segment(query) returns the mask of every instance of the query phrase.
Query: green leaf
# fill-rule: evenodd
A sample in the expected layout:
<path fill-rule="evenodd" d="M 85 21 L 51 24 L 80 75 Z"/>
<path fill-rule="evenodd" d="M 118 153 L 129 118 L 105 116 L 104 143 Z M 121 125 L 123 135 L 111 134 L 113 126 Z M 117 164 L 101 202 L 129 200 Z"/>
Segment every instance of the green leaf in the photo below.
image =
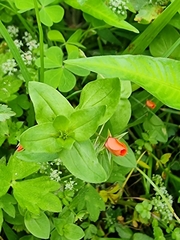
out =
<path fill-rule="evenodd" d="M 109 7 L 101 0 L 98 1 L 98 2 L 95 0 L 80 0 L 82 1 L 76 0 L 65 0 L 66 3 L 74 8 L 76 8 L 82 10 L 82 11 L 91 15 L 94 17 L 104 21 L 111 26 L 114 26 L 118 28 L 122 28 L 127 30 L 132 31 L 137 33 L 138 31 L 137 29 L 128 23 L 119 18 L 113 11 L 111 11 Z"/>
<path fill-rule="evenodd" d="M 29 162 L 35 162 L 39 163 L 44 162 L 52 161 L 58 158 L 58 154 L 56 153 L 47 153 L 41 152 L 33 153 L 35 152 L 30 152 L 25 149 L 26 150 L 24 150 L 20 152 L 16 152 L 16 158 L 17 158 L 21 160 Z"/>
<path fill-rule="evenodd" d="M 42 6 L 46 6 L 54 2 L 56 0 L 39 0 Z"/>
<path fill-rule="evenodd" d="M 7 105 L 4 105 L 0 104 L 0 121 L 5 121 L 5 120 L 10 118 L 10 117 L 15 115 L 15 112 L 11 111 L 10 107 L 9 109 Z"/>
<path fill-rule="evenodd" d="M 84 141 L 89 139 L 96 131 L 101 122 L 101 119 L 104 114 L 105 110 L 105 106 L 98 106 L 96 107 L 95 107 L 84 109 L 77 110 L 73 113 L 71 115 L 69 119 L 70 123 L 70 125 L 68 131 L 70 137 L 72 133 L 72 138 L 73 138 L 77 141 Z"/>
<path fill-rule="evenodd" d="M 128 150 L 126 155 L 124 156 L 116 156 L 112 155 L 112 157 L 113 161 L 117 163 L 118 165 L 129 168 L 135 168 L 136 166 L 136 159 L 134 154 L 130 147 L 128 145 Z"/>
<path fill-rule="evenodd" d="M 1 208 L 0 210 L 0 230 L 1 232 L 3 221 L 3 213 Z"/>
<path fill-rule="evenodd" d="M 103 200 L 96 190 L 89 184 L 87 184 L 84 188 L 80 190 L 78 194 L 73 200 L 70 205 L 70 208 L 77 208 L 79 211 L 86 208 L 89 214 L 89 219 L 92 221 L 96 222 L 98 219 L 100 212 L 105 210 L 105 204 Z"/>
<path fill-rule="evenodd" d="M 64 15 L 64 10 L 61 6 L 57 5 L 52 5 L 54 6 L 50 6 L 44 7 L 42 8 L 39 13 L 41 22 L 45 25 L 49 27 L 50 27 L 54 24 L 52 23 L 57 23 L 61 21 Z"/>
<path fill-rule="evenodd" d="M 154 239 L 150 237 L 145 234 L 141 233 L 136 233 L 133 235 L 133 239 L 131 240 L 152 240 Z"/>
<path fill-rule="evenodd" d="M 59 199 L 55 194 L 51 193 L 52 192 L 57 191 L 60 187 L 60 185 L 56 182 L 49 179 L 49 177 L 40 177 L 38 178 L 21 181 L 15 182 L 12 184 L 14 196 L 18 203 L 23 209 L 27 209 L 29 211 L 35 214 L 39 214 L 40 210 L 41 209 L 45 211 L 56 212 L 60 212 L 62 207 L 61 203 Z"/>
<path fill-rule="evenodd" d="M 13 94 L 17 92 L 22 84 L 22 80 L 19 79 L 13 76 L 6 76 L 0 79 L 0 101 L 5 102 L 7 102 L 13 99 L 14 99 L 15 95 Z"/>
<path fill-rule="evenodd" d="M 36 163 L 31 163 L 20 160 L 14 156 L 13 157 L 12 156 L 8 162 L 8 169 L 11 174 L 12 181 L 13 180 L 22 179 L 32 174 L 33 173 L 38 171 L 40 167 L 40 165 Z"/>
<path fill-rule="evenodd" d="M 60 71 L 59 75 L 60 79 L 59 83 L 58 88 L 61 92 L 68 92 L 73 89 L 76 83 L 76 79 L 74 75 L 71 72 L 64 68 L 61 68 Z"/>
<path fill-rule="evenodd" d="M 124 100 L 120 100 L 120 101 L 117 108 L 116 109 L 115 113 L 113 115 L 110 119 L 108 123 L 108 127 L 110 131 L 113 136 L 118 135 L 126 128 L 131 116 L 131 105 L 129 101 L 130 100 L 125 99 Z"/>
<path fill-rule="evenodd" d="M 179 33 L 174 27 L 167 25 L 157 36 L 152 42 L 149 47 L 150 47 L 150 51 L 152 55 L 152 56 L 159 57 L 164 57 L 164 55 L 171 47 L 180 37 L 180 35 Z M 180 45 L 168 56 L 171 58 L 179 60 L 180 58 Z"/>
<path fill-rule="evenodd" d="M 109 56 L 93 57 L 84 59 L 66 60 L 65 63 L 67 64 L 76 65 L 79 67 L 83 67 L 88 70 L 96 72 L 103 75 L 105 77 L 119 77 L 123 80 L 130 80 L 135 83 L 142 87 L 161 101 L 168 106 L 176 109 L 180 109 L 180 88 L 179 73 L 180 63 L 174 60 L 162 58 L 154 58 L 147 56 L 137 56 L 125 55 L 123 56 Z M 141 68 L 138 67 L 141 66 Z"/>
<path fill-rule="evenodd" d="M 63 95 L 62 95 L 57 91 L 55 89 L 51 87 L 46 84 L 38 82 L 30 82 L 29 85 L 29 93 L 34 106 L 36 117 L 37 122 L 39 123 L 52 122 L 58 115 L 62 115 L 69 116 L 74 110 L 73 108 Z"/>
<path fill-rule="evenodd" d="M 153 116 L 149 119 L 145 120 L 144 124 L 143 122 L 143 127 L 148 134 L 149 136 L 149 142 L 152 139 L 154 139 L 160 142 L 164 142 L 163 143 L 167 142 L 168 138 L 168 134 L 167 133 L 166 128 L 163 121 L 157 116 L 155 115 L 151 115 Z"/>
<path fill-rule="evenodd" d="M 15 4 L 18 9 L 25 11 L 29 10 L 33 8 L 34 8 L 34 4 L 33 0 L 23 1 L 25 0 L 15 0 Z"/>
<path fill-rule="evenodd" d="M 0 178 L 1 176 L 0 183 L 0 197 L 6 194 L 11 185 L 11 175 L 8 169 L 5 165 L 1 164 L 0 165 Z"/>
<path fill-rule="evenodd" d="M 29 151 L 34 152 L 44 152 L 53 153 L 58 152 L 61 150 L 61 146 L 59 145 L 58 138 L 60 137 L 60 133 L 54 128 L 52 123 L 46 123 L 38 125 L 37 125 L 30 128 L 25 131 L 20 137 L 20 143 L 23 147 Z"/>
<path fill-rule="evenodd" d="M 53 46 L 48 49 L 47 49 L 45 53 L 46 57 L 44 59 L 44 67 L 47 68 L 57 68 L 62 66 L 63 53 L 61 49 L 62 48 L 60 48 L 56 46 Z M 36 61 L 36 64 L 39 68 L 40 66 L 40 59 L 39 57 Z"/>
<path fill-rule="evenodd" d="M 50 30 L 47 34 L 47 35 L 49 39 L 49 40 L 54 41 L 60 42 L 63 43 L 65 42 L 65 40 L 61 32 L 57 30 Z"/>
<path fill-rule="evenodd" d="M 7 193 L 8 194 L 6 194 L 0 198 L 0 202 L 2 205 L 2 207 L 4 211 L 5 212 L 10 216 L 14 218 L 15 218 L 15 207 L 12 205 L 16 204 L 16 202 L 13 196 Z"/>
<path fill-rule="evenodd" d="M 101 120 L 100 123 L 102 124 L 106 122 L 113 114 L 119 102 L 120 96 L 120 82 L 118 78 L 108 78 L 106 79 L 102 79 L 96 80 L 87 84 L 86 85 L 83 89 L 81 93 L 80 100 L 80 102 L 77 108 L 80 109 L 85 109 L 90 107 L 106 105 L 106 110 L 104 116 Z"/>
<path fill-rule="evenodd" d="M 67 223 L 64 227 L 63 232 L 64 230 L 64 235 L 67 239 L 72 240 L 78 240 L 83 238 L 84 237 L 84 233 L 82 229 L 78 226 L 74 224 L 70 223 L 68 225 Z"/>
<path fill-rule="evenodd" d="M 28 212 L 27 211 L 24 218 L 24 222 L 27 229 L 30 233 L 39 238 L 44 239 L 49 239 L 50 231 L 50 222 L 48 218 L 45 213 L 41 212 L 40 213 L 39 215 L 35 216 Z"/>
<path fill-rule="evenodd" d="M 105 171 L 101 165 L 98 161 L 94 148 L 94 147 L 89 139 L 88 141 L 82 142 L 76 142 L 70 150 L 62 150 L 59 155 L 60 155 L 60 159 L 62 159 L 63 163 L 70 172 L 75 176 L 87 182 L 98 183 L 106 181 L 107 177 L 107 175 Z"/>

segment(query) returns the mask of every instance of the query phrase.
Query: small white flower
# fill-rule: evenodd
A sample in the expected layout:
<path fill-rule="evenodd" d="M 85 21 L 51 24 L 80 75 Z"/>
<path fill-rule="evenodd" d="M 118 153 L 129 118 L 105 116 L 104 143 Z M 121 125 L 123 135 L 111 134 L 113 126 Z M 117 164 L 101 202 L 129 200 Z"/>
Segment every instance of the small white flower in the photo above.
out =
<path fill-rule="evenodd" d="M 33 61 L 34 60 L 31 52 L 29 51 L 22 53 L 21 56 L 26 66 L 27 65 L 31 65 Z"/>
<path fill-rule="evenodd" d="M 3 74 L 13 75 L 13 73 L 17 71 L 17 65 L 14 59 L 8 59 L 7 61 L 2 64 L 2 71 L 5 73 Z"/>
<path fill-rule="evenodd" d="M 50 178 L 52 180 L 54 180 L 58 182 L 61 180 L 60 174 L 61 176 L 62 172 L 58 170 L 55 170 L 51 169 Z"/>
<path fill-rule="evenodd" d="M 13 25 L 11 25 L 7 27 L 7 30 L 11 37 L 17 37 L 18 35 L 19 29 Z"/>
<path fill-rule="evenodd" d="M 23 46 L 23 44 L 21 40 L 16 39 L 15 41 L 14 39 L 14 43 L 18 49 L 22 48 L 20 47 Z"/>
<path fill-rule="evenodd" d="M 26 44 L 28 47 L 31 52 L 32 50 L 38 48 L 39 45 L 35 39 L 34 39 L 26 43 Z"/>
<path fill-rule="evenodd" d="M 69 181 L 64 181 L 65 185 L 65 187 L 64 185 L 65 190 L 73 190 L 75 184 L 76 185 L 78 184 L 70 178 Z"/>
<path fill-rule="evenodd" d="M 23 37 L 22 37 L 25 41 L 26 43 L 32 40 L 33 39 L 30 33 L 26 32 L 25 32 Z"/>

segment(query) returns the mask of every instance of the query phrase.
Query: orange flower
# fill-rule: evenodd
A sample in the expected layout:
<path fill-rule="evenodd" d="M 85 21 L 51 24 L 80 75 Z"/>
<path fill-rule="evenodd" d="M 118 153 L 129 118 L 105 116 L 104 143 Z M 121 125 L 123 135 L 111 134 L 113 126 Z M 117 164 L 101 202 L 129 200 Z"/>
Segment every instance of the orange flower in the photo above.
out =
<path fill-rule="evenodd" d="M 105 145 L 105 146 L 109 151 L 110 152 L 116 156 L 125 156 L 127 153 L 127 147 L 124 143 L 120 142 L 115 138 L 111 137 L 109 137 L 106 142 Z"/>
<path fill-rule="evenodd" d="M 150 108 L 150 109 L 154 109 L 156 106 L 156 105 L 153 101 L 149 100 L 146 101 L 146 106 Z"/>
<path fill-rule="evenodd" d="M 18 143 L 16 151 L 20 152 L 20 151 L 24 150 L 23 146 L 19 144 Z"/>

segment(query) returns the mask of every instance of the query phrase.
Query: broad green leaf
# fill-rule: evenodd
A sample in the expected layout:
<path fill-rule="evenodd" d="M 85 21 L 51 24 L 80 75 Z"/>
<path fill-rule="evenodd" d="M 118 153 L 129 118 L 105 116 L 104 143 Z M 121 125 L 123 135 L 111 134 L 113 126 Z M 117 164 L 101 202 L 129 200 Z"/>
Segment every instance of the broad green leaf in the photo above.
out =
<path fill-rule="evenodd" d="M 112 11 L 110 9 L 102 0 L 99 0 L 98 2 L 95 0 L 65 0 L 66 3 L 74 8 L 76 8 L 82 10 L 82 11 L 91 15 L 94 17 L 104 21 L 111 26 L 114 26 L 118 28 L 122 28 L 127 30 L 132 31 L 137 33 L 138 31 L 137 29 L 128 23 L 121 19 Z"/>
<path fill-rule="evenodd" d="M 72 223 L 67 224 L 65 225 L 63 231 L 64 229 L 64 236 L 69 240 L 78 240 L 83 238 L 84 237 L 84 233 L 82 229 L 78 226 Z"/>
<path fill-rule="evenodd" d="M 81 68 L 69 65 L 64 65 L 64 68 L 68 70 L 76 75 L 81 76 L 85 76 L 89 75 L 90 72 L 88 70 Z M 70 59 L 69 57 L 68 59 Z M 74 57 L 73 58 L 74 60 Z"/>
<path fill-rule="evenodd" d="M 65 42 L 65 40 L 61 32 L 57 30 L 50 30 L 47 34 L 48 38 L 52 41 L 55 41 L 63 43 Z"/>
<path fill-rule="evenodd" d="M 41 152 L 33 153 L 35 152 L 30 152 L 25 149 L 26 150 L 20 151 L 22 152 L 17 152 L 15 156 L 19 159 L 24 161 L 31 162 L 35 162 L 39 163 L 44 162 L 52 161 L 58 158 L 58 154 L 56 153 L 47 153 Z"/>
<path fill-rule="evenodd" d="M 62 206 L 60 201 L 58 197 L 53 193 L 51 192 L 57 191 L 60 187 L 60 186 L 57 182 L 53 181 L 48 177 L 40 177 L 38 178 L 25 180 L 23 181 L 13 182 L 12 186 L 13 188 L 13 193 L 15 198 L 20 206 L 24 209 L 26 209 L 31 212 L 35 214 L 39 214 L 41 208 L 43 211 L 57 212 L 61 211 Z"/>
<path fill-rule="evenodd" d="M 38 171 L 40 167 L 40 165 L 36 163 L 31 163 L 20 160 L 14 156 L 13 157 L 12 156 L 8 162 L 8 169 L 11 174 L 12 181 L 13 180 L 22 179 L 32 174 L 33 173 Z"/>
<path fill-rule="evenodd" d="M 2 207 L 4 211 L 5 212 L 10 216 L 14 218 L 15 218 L 15 207 L 12 205 L 16 204 L 16 202 L 13 196 L 7 193 L 8 194 L 6 194 L 0 198 L 0 204 L 2 204 Z"/>
<path fill-rule="evenodd" d="M 93 57 L 84 59 L 66 60 L 66 64 L 76 65 L 79 67 L 84 67 L 84 68 L 101 74 L 105 77 L 120 77 L 121 80 L 130 80 L 135 83 L 139 85 L 157 98 L 161 101 L 168 106 L 176 109 L 180 109 L 180 86 L 179 75 L 180 63 L 174 60 L 162 58 L 155 58 L 147 56 L 140 56 L 125 55 L 121 56 L 109 56 Z"/>
<path fill-rule="evenodd" d="M 98 161 L 94 148 L 94 147 L 89 139 L 88 141 L 82 142 L 76 142 L 70 150 L 62 150 L 59 155 L 61 160 L 63 161 L 63 163 L 70 172 L 75 176 L 87 182 L 98 183 L 106 181 L 107 177 L 107 175 L 105 171 L 101 165 Z"/>
<path fill-rule="evenodd" d="M 42 8 L 39 13 L 41 22 L 45 25 L 49 27 L 50 27 L 54 24 L 52 23 L 57 23 L 61 21 L 64 15 L 64 10 L 61 6 L 57 5 L 53 5 L 51 6 L 47 6 Z"/>
<path fill-rule="evenodd" d="M 53 153 L 58 152 L 61 150 L 61 146 L 59 145 L 58 138 L 60 137 L 60 133 L 54 128 L 52 123 L 46 123 L 38 125 L 37 125 L 30 128 L 25 131 L 20 137 L 20 143 L 23 147 L 29 151 L 36 152 L 44 152 Z"/>
<path fill-rule="evenodd" d="M 28 212 L 27 211 L 24 218 L 24 222 L 27 229 L 30 233 L 39 238 L 44 239 L 49 239 L 50 231 L 50 222 L 48 218 L 45 213 L 41 212 L 40 213 L 39 215 L 35 216 Z"/>
<path fill-rule="evenodd" d="M 0 104 L 0 121 L 5 121 L 5 120 L 10 118 L 10 117 L 15 115 L 15 112 L 11 111 L 10 107 L 9 109 L 7 105 L 4 105 Z"/>
<path fill-rule="evenodd" d="M 77 208 L 79 211 L 86 208 L 89 214 L 89 219 L 92 221 L 96 222 L 98 219 L 100 212 L 105 210 L 105 204 L 103 200 L 96 190 L 89 184 L 88 184 L 82 189 L 81 189 L 77 195 L 73 200 L 70 205 L 70 208 L 75 209 L 73 208 Z"/>
<path fill-rule="evenodd" d="M 73 89 L 76 83 L 76 79 L 74 75 L 71 72 L 64 68 L 57 69 L 59 70 L 59 80 L 58 89 L 62 92 L 67 92 Z"/>
<path fill-rule="evenodd" d="M 49 86 L 46 84 L 38 82 L 30 82 L 29 85 L 29 93 L 34 106 L 36 117 L 37 122 L 40 123 L 50 122 L 54 120 L 58 115 L 62 115 L 62 114 L 66 116 L 70 115 L 74 110 L 73 108 L 63 95 L 62 95 L 57 91 L 53 88 Z"/>
<path fill-rule="evenodd" d="M 102 79 L 96 80 L 87 84 L 86 85 L 83 89 L 81 93 L 80 100 L 80 102 L 77 108 L 80 109 L 85 109 L 90 107 L 106 105 L 106 110 L 104 116 L 101 120 L 101 124 L 105 123 L 112 115 L 114 112 L 119 102 L 121 89 L 120 86 L 120 82 L 118 78 L 109 78 L 105 79 Z"/>
<path fill-rule="evenodd" d="M 0 197 L 6 194 L 11 185 L 11 174 L 8 169 L 7 166 L 6 166 L 2 164 L 0 164 L 0 179 L 1 177 L 0 182 Z"/>
<path fill-rule="evenodd" d="M 152 56 L 159 57 L 163 57 L 165 52 L 169 50 L 174 43 L 180 38 L 180 35 L 178 31 L 173 27 L 169 25 L 167 25 L 157 36 L 152 42 L 149 47 L 150 47 L 150 51 L 152 55 Z M 175 59 L 179 60 L 180 58 L 180 44 L 170 55 L 169 57 Z"/>
<path fill-rule="evenodd" d="M 118 135 L 126 128 L 131 116 L 131 105 L 129 101 L 130 100 L 125 99 L 121 99 L 115 112 L 107 124 L 111 133 L 113 136 Z"/>
<path fill-rule="evenodd" d="M 130 147 L 128 145 L 128 151 L 126 155 L 124 156 L 116 156 L 112 155 L 112 157 L 113 161 L 117 163 L 118 165 L 129 168 L 135 168 L 136 166 L 136 159 L 134 154 Z"/>
<path fill-rule="evenodd" d="M 58 69 L 51 69 L 44 72 L 44 83 L 49 84 L 47 85 L 54 87 L 52 88 L 56 88 L 58 87 L 61 80 L 61 75 L 62 71 L 61 68 L 56 68 Z"/>
<path fill-rule="evenodd" d="M 105 106 L 99 106 L 95 107 L 84 109 L 77 110 L 73 113 L 71 115 L 69 119 L 70 123 L 70 124 L 68 131 L 70 137 L 72 133 L 72 137 L 77 141 L 84 141 L 89 139 L 96 131 L 101 122 L 101 119 L 104 114 L 105 110 Z"/>

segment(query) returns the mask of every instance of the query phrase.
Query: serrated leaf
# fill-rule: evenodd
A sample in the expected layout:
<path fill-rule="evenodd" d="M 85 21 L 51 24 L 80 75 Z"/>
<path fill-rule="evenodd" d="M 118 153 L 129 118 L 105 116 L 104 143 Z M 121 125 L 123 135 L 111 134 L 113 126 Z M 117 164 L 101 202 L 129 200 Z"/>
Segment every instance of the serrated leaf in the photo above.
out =
<path fill-rule="evenodd" d="M 105 204 L 103 200 L 96 190 L 89 184 L 87 184 L 83 189 L 79 191 L 78 195 L 74 198 L 70 205 L 70 208 L 72 208 L 76 207 L 78 210 L 87 209 L 88 213 L 89 213 L 89 217 L 91 221 L 97 221 L 100 213 L 100 211 L 104 211 L 105 209 Z M 82 200 L 84 204 L 82 206 L 81 204 Z"/>
<path fill-rule="evenodd" d="M 138 31 L 137 29 L 128 23 L 121 19 L 112 11 L 110 9 L 102 0 L 97 1 L 95 0 L 65 0 L 66 3 L 74 8 L 76 8 L 82 10 L 82 11 L 91 15 L 94 17 L 104 21 L 111 26 L 114 26 L 118 28 L 122 28 L 127 30 L 132 31 L 137 33 Z"/>
<path fill-rule="evenodd" d="M 174 60 L 162 58 L 155 58 L 147 56 L 140 56 L 125 55 L 123 56 L 110 56 L 92 57 L 84 59 L 80 59 L 68 60 L 65 61 L 66 64 L 77 65 L 78 67 L 82 67 L 88 70 L 96 72 L 103 75 L 105 77 L 119 77 L 123 80 L 130 80 L 135 83 L 139 85 L 153 95 L 158 99 L 168 106 L 176 109 L 180 109 L 180 86 L 179 75 L 180 63 Z"/>
<path fill-rule="evenodd" d="M 59 155 L 60 155 L 60 159 L 62 159 L 63 163 L 70 172 L 75 176 L 87 182 L 98 183 L 106 181 L 108 177 L 105 171 L 102 166 L 99 162 L 96 156 L 96 154 L 93 146 L 90 140 L 83 142 L 75 142 L 73 146 L 70 150 L 62 150 Z"/>
<path fill-rule="evenodd" d="M 8 119 L 12 116 L 16 115 L 16 113 L 12 111 L 10 110 L 12 109 L 7 107 L 9 106 L 0 104 L 0 121 L 4 121 Z"/>
<path fill-rule="evenodd" d="M 66 99 L 66 98 L 53 88 L 49 86 L 46 84 L 38 82 L 30 82 L 29 85 L 29 93 L 35 109 L 36 119 L 38 123 L 52 122 L 58 115 L 63 115 L 67 116 L 74 112 L 74 109 Z"/>

